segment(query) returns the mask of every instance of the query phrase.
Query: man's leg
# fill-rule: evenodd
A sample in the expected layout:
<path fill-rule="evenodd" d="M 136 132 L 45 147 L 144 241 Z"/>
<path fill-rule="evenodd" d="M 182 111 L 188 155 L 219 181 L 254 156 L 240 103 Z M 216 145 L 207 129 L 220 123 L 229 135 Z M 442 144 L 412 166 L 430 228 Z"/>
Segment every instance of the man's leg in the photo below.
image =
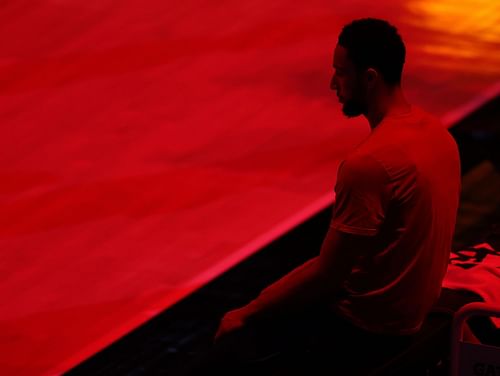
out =
<path fill-rule="evenodd" d="M 295 315 L 282 316 L 278 319 L 261 321 L 253 323 L 244 329 L 227 336 L 211 347 L 194 362 L 190 365 L 188 375 L 204 375 L 210 370 L 218 375 L 225 374 L 240 374 L 246 371 L 262 376 L 270 368 L 294 359 L 297 354 L 304 354 L 308 346 L 318 341 L 316 337 L 323 333 L 325 327 L 321 322 L 326 316 L 318 309 L 312 309 L 307 312 Z"/>

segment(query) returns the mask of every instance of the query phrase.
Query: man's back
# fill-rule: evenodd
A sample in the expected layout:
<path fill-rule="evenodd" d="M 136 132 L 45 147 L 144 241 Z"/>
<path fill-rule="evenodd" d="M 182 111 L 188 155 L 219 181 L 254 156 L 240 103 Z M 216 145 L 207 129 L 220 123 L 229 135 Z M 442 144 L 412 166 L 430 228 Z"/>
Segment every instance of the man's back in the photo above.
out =
<path fill-rule="evenodd" d="M 340 166 L 336 188 L 336 200 L 331 226 L 340 231 L 374 237 L 371 249 L 363 250 L 344 286 L 344 292 L 334 306 L 337 311 L 357 325 L 370 331 L 391 334 L 408 334 L 418 330 L 426 314 L 438 297 L 448 261 L 455 224 L 460 191 L 460 164 L 456 144 L 447 130 L 434 118 L 414 106 L 408 114 L 386 117 L 372 133 Z"/>

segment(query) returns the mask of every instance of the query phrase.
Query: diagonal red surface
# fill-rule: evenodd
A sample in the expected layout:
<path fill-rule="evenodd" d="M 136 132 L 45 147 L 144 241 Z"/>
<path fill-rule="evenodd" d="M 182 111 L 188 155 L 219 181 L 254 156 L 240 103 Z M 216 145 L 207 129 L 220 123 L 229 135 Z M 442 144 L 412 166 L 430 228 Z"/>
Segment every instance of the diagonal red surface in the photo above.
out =
<path fill-rule="evenodd" d="M 1 77 L 0 94 L 0 250 L 0 299 L 0 375 L 57 375 L 99 350 L 330 203 L 338 160 L 369 132 L 362 118 L 347 122 L 329 89 L 332 53 L 340 27 L 350 19 L 368 15 L 387 18 L 399 27 L 408 47 L 405 87 L 410 100 L 440 116 L 448 126 L 499 92 L 500 60 L 499 5 L 483 0 L 480 5 L 448 0 L 348 1 L 311 0 L 304 6 L 284 1 L 214 2 L 190 0 L 179 2 L 125 0 L 121 2 L 105 0 L 99 2 L 42 0 L 38 1 L 5 1 L 0 8 Z"/>

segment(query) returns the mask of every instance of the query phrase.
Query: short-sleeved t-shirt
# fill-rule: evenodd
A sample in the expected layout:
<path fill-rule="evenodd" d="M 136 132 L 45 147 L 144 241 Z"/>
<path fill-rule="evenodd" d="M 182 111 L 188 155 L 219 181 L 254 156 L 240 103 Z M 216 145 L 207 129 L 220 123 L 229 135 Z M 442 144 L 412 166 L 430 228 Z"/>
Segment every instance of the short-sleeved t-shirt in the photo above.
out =
<path fill-rule="evenodd" d="M 460 192 L 460 161 L 456 143 L 446 128 L 437 119 L 418 108 L 413 106 L 410 112 L 402 115 L 386 117 L 371 133 L 369 137 L 342 161 L 339 167 L 335 189 L 336 194 L 331 224 L 338 231 L 371 237 L 371 247 L 361 251 L 339 297 L 333 304 L 333 309 L 358 326 L 373 332 L 389 334 L 411 334 L 419 329 L 426 315 L 439 296 L 442 282 L 447 268 L 456 219 Z"/>

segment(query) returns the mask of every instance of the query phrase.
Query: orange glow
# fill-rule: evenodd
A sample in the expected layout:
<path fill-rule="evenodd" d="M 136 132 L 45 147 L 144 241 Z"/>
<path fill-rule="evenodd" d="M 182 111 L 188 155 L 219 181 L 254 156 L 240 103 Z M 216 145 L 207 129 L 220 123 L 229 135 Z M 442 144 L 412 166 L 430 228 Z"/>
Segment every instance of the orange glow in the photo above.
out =
<path fill-rule="evenodd" d="M 423 28 L 434 34 L 432 41 L 425 40 L 415 46 L 427 58 L 420 62 L 424 64 L 449 70 L 475 72 L 482 74 L 500 74 L 500 21 L 500 2 L 488 0 L 415 0 L 406 4 L 410 15 L 407 22 L 416 27 Z"/>

